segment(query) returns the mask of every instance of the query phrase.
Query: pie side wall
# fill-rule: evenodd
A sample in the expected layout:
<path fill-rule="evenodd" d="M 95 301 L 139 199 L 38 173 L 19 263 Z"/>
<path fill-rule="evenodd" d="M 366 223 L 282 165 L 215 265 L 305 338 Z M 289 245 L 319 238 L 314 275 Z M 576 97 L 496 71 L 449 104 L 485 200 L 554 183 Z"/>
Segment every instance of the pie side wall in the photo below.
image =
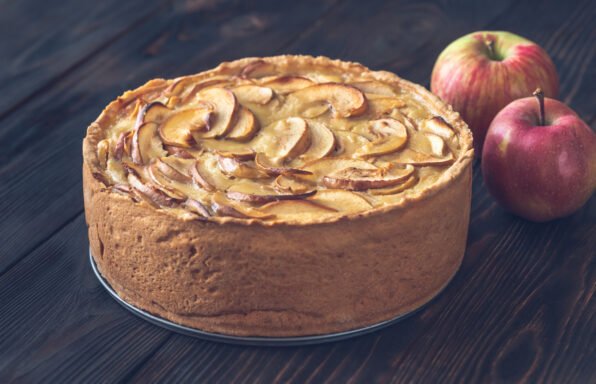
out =
<path fill-rule="evenodd" d="M 410 205 L 380 214 L 322 224 L 294 226 L 284 225 L 273 226 L 226 224 L 203 221 L 185 221 L 107 189 L 91 175 L 88 165 L 83 166 L 85 210 L 92 253 L 101 273 L 121 297 L 138 307 L 175 322 L 207 331 L 241 336 L 297 336 L 344 331 L 384 321 L 417 308 L 435 296 L 457 271 L 464 253 L 469 220 L 471 192 L 471 170 L 469 166 L 440 191 Z"/>

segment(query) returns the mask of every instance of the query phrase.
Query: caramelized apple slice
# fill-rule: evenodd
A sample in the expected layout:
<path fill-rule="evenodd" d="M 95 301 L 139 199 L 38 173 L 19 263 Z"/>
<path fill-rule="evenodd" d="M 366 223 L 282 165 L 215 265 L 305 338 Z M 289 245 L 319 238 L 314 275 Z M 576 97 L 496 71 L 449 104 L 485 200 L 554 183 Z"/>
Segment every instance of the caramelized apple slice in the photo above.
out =
<path fill-rule="evenodd" d="M 393 97 L 383 97 L 379 98 L 375 98 L 368 100 L 368 105 L 370 113 L 373 116 L 380 117 L 390 115 L 392 111 L 398 108 L 404 107 L 405 103 L 401 100 Z"/>
<path fill-rule="evenodd" d="M 338 210 L 325 206 L 313 201 L 305 200 L 282 200 L 268 203 L 259 208 L 259 210 L 266 214 L 271 214 L 280 217 L 292 217 L 311 218 L 315 219 L 326 215 L 330 215 L 338 212 Z"/>
<path fill-rule="evenodd" d="M 445 139 L 449 139 L 454 136 L 454 132 L 452 127 L 440 116 L 435 116 L 423 122 L 421 127 L 422 131 L 432 133 L 437 135 Z"/>
<path fill-rule="evenodd" d="M 226 89 L 220 88 L 209 88 L 196 95 L 200 100 L 210 104 L 213 106 L 214 113 L 213 120 L 208 130 L 204 133 L 200 133 L 195 139 L 206 138 L 217 138 L 225 136 L 232 127 L 237 107 L 237 103 L 236 98 L 232 92 Z"/>
<path fill-rule="evenodd" d="M 308 121 L 309 132 L 311 137 L 311 144 L 308 149 L 308 150 L 298 157 L 301 161 L 310 162 L 327 156 L 336 148 L 336 141 L 335 136 L 331 130 L 324 124 L 316 121 Z"/>
<path fill-rule="evenodd" d="M 265 213 L 236 201 L 233 201 L 227 198 L 223 192 L 217 190 L 212 197 L 212 208 L 215 213 L 220 216 L 226 216 L 245 219 L 252 218 L 264 220 L 274 218 L 275 216 L 271 214 Z"/>
<path fill-rule="evenodd" d="M 166 119 L 166 117 L 173 111 L 160 102 L 156 101 L 150 103 L 146 105 L 141 109 L 137 118 L 137 123 L 141 123 L 154 122 L 158 123 Z"/>
<path fill-rule="evenodd" d="M 404 182 L 414 171 L 414 166 L 408 165 L 404 168 L 399 168 L 395 167 L 388 170 L 382 169 L 373 170 L 350 167 L 333 172 L 323 178 L 323 184 L 330 188 L 334 188 L 360 191 L 369 189 L 382 188 L 395 185 Z"/>
<path fill-rule="evenodd" d="M 228 198 L 233 200 L 261 204 L 278 200 L 287 200 L 302 199 L 313 195 L 317 192 L 314 190 L 299 194 L 280 194 L 274 189 L 268 186 L 258 183 L 246 181 L 234 184 L 227 190 L 226 195 Z"/>
<path fill-rule="evenodd" d="M 190 161 L 179 158 L 173 157 L 164 157 L 155 160 L 155 167 L 168 178 L 177 182 L 187 184 L 191 182 L 192 180 L 188 173 L 191 166 Z"/>
<path fill-rule="evenodd" d="M 216 191 L 218 183 L 211 173 L 208 171 L 208 167 L 201 161 L 197 160 L 194 167 L 191 168 L 191 173 L 192 179 L 196 185 L 205 190 L 211 192 Z"/>
<path fill-rule="evenodd" d="M 189 198 L 182 204 L 189 210 L 197 214 L 201 217 L 207 218 L 212 216 L 210 211 L 209 211 L 207 207 L 197 200 Z"/>
<path fill-rule="evenodd" d="M 264 85 L 274 89 L 276 93 L 284 95 L 313 85 L 314 82 L 305 77 L 297 76 L 279 76 L 264 82 Z"/>
<path fill-rule="evenodd" d="M 292 117 L 278 121 L 269 125 L 262 130 L 260 135 L 256 137 L 253 143 L 253 148 L 258 152 L 262 152 L 275 162 L 278 163 L 295 158 L 307 150 L 310 145 L 311 139 L 307 128 L 307 124 L 304 119 L 296 117 Z"/>
<path fill-rule="evenodd" d="M 256 153 L 252 149 L 244 147 L 240 147 L 225 149 L 224 150 L 222 145 L 222 147 L 212 148 L 216 154 L 217 153 L 220 156 L 231 158 L 241 161 L 247 161 L 255 159 Z M 228 143 L 222 143 L 225 144 L 230 144 Z"/>
<path fill-rule="evenodd" d="M 443 157 L 445 153 L 445 143 L 443 139 L 439 136 L 432 133 L 425 133 L 425 135 L 428 140 L 430 144 L 431 150 L 434 156 Z"/>
<path fill-rule="evenodd" d="M 318 193 L 308 200 L 335 210 L 345 212 L 358 212 L 370 209 L 372 206 L 370 202 L 360 195 L 354 192 L 338 189 L 319 190 Z"/>
<path fill-rule="evenodd" d="M 289 175 L 280 175 L 275 179 L 273 187 L 280 193 L 298 194 L 302 194 L 310 192 L 315 189 L 313 185 L 308 184 Z"/>
<path fill-rule="evenodd" d="M 263 172 L 258 169 L 236 159 L 231 157 L 218 156 L 218 166 L 222 172 L 230 177 L 235 177 L 249 179 L 254 179 L 269 178 L 269 175 L 267 173 Z"/>
<path fill-rule="evenodd" d="M 194 108 L 180 111 L 171 116 L 160 126 L 159 130 L 160 136 L 165 144 L 189 148 L 195 143 L 193 132 L 197 132 L 206 131 L 209 125 L 210 117 L 213 111 L 210 107 L 206 106 L 202 108 Z"/>
<path fill-rule="evenodd" d="M 358 89 L 366 94 L 379 95 L 388 97 L 392 97 L 396 96 L 396 93 L 392 87 L 386 84 L 373 80 L 367 81 L 362 81 L 351 83 L 351 85 Z"/>
<path fill-rule="evenodd" d="M 306 175 L 297 175 L 300 179 L 315 180 L 320 180 L 325 176 L 337 170 L 348 168 L 354 168 L 376 170 L 379 168 L 365 160 L 334 157 L 335 158 L 324 158 L 305 165 L 302 169 L 312 173 L 312 176 Z"/>
<path fill-rule="evenodd" d="M 418 178 L 412 174 L 407 180 L 402 183 L 395 186 L 387 187 L 388 188 L 371 189 L 367 192 L 373 195 L 390 195 L 399 193 L 404 191 L 414 186 L 418 182 Z"/>
<path fill-rule="evenodd" d="M 158 124 L 153 122 L 148 122 L 141 125 L 136 129 L 132 137 L 131 148 L 131 158 L 135 164 L 147 164 L 151 158 L 155 158 L 165 156 L 166 152 L 163 148 L 163 145 L 158 135 Z"/>
<path fill-rule="evenodd" d="M 258 122 L 252 112 L 246 108 L 240 107 L 238 111 L 238 117 L 236 123 L 230 132 L 226 137 L 228 139 L 243 142 L 251 140 L 257 132 L 259 127 Z"/>
<path fill-rule="evenodd" d="M 265 105 L 270 102 L 273 96 L 273 91 L 271 88 L 254 85 L 242 85 L 232 89 L 233 92 L 237 99 L 241 104 L 250 103 Z"/>
<path fill-rule="evenodd" d="M 157 188 L 169 197 L 178 200 L 183 200 L 187 197 L 175 187 L 177 186 L 174 181 L 164 174 L 160 168 L 154 160 L 147 168 L 147 172 L 150 180 L 154 185 Z"/>
<path fill-rule="evenodd" d="M 394 119 L 388 118 L 372 121 L 369 126 L 369 132 L 377 139 L 364 145 L 358 150 L 355 153 L 356 156 L 367 158 L 368 157 L 375 157 L 395 152 L 401 149 L 406 143 L 408 136 L 405 126 L 400 122 Z"/>
<path fill-rule="evenodd" d="M 129 131 L 125 132 L 122 132 L 117 139 L 116 144 L 114 150 L 114 157 L 119 160 L 123 157 L 124 153 L 129 156 L 131 155 L 131 147 L 132 137 L 135 131 Z"/>
<path fill-rule="evenodd" d="M 105 169 L 107 164 L 108 157 L 110 150 L 110 146 L 108 138 L 100 141 L 97 145 L 97 154 L 99 163 L 101 167 Z"/>
<path fill-rule="evenodd" d="M 310 172 L 300 169 L 288 167 L 283 166 L 278 164 L 272 160 L 268 158 L 265 154 L 261 153 L 257 153 L 255 157 L 255 162 L 256 166 L 264 172 L 270 175 L 293 174 L 310 174 Z"/>
<path fill-rule="evenodd" d="M 426 154 L 407 148 L 406 148 L 397 155 L 392 161 L 399 164 L 426 165 L 445 165 L 449 164 L 453 162 L 453 155 L 449 152 L 447 156 L 443 157 L 436 157 Z"/>
<path fill-rule="evenodd" d="M 247 65 L 241 70 L 240 75 L 243 78 L 257 78 L 266 76 L 275 73 L 275 66 L 272 64 L 263 60 L 256 60 Z"/>
<path fill-rule="evenodd" d="M 333 109 L 335 116 L 342 117 L 358 116 L 366 111 L 367 103 L 365 96 L 361 91 L 353 87 L 344 84 L 332 83 L 324 83 L 315 85 L 293 92 L 289 97 L 298 99 L 303 105 L 308 106 L 317 103 L 328 103 Z"/>
<path fill-rule="evenodd" d="M 158 189 L 151 185 L 145 183 L 133 172 L 129 172 L 127 179 L 130 186 L 136 193 L 141 199 L 154 206 L 157 207 L 163 206 L 170 207 L 176 204 L 176 200 L 168 196 L 164 193 Z"/>

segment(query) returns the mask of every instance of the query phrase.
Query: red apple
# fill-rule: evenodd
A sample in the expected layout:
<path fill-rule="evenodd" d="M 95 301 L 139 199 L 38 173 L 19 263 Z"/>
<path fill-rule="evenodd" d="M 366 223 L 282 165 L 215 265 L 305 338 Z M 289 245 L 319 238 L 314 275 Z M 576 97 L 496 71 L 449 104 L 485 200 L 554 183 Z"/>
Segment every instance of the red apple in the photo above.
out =
<path fill-rule="evenodd" d="M 440 54 L 432 72 L 431 91 L 453 106 L 468 124 L 473 133 L 475 152 L 479 158 L 487 129 L 492 120 L 499 111 L 513 100 L 527 96 L 539 86 L 544 90 L 546 96 L 556 98 L 558 94 L 559 84 L 556 68 L 546 52 L 538 45 L 522 37 L 511 33 L 499 31 L 482 31 L 469 34 L 454 41 Z"/>
<path fill-rule="evenodd" d="M 541 91 L 537 90 L 534 97 L 528 97 L 514 101 L 499 112 L 490 125 L 484 145 L 481 167 L 486 185 L 497 201 L 509 211 L 529 220 L 540 222 L 566 216 L 576 211 L 589 199 L 596 189 L 596 135 L 587 124 L 583 121 L 566 105 L 556 100 L 544 97 Z"/>

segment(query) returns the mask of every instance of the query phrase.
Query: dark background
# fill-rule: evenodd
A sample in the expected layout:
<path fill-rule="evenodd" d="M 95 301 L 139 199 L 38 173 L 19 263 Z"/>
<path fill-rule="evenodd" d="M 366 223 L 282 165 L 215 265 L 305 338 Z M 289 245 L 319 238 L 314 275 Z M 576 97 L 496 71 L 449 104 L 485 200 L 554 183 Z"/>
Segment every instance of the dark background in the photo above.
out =
<path fill-rule="evenodd" d="M 532 382 L 581 383 L 596 382 L 596 309 L 595 300 L 596 198 L 592 198 L 582 210 L 567 218 L 544 224 L 533 224 L 505 213 L 486 192 L 477 163 L 474 168 L 472 221 L 464 264 L 451 285 L 429 306 L 411 318 L 382 331 L 344 342 L 301 348 L 259 348 L 222 345 L 181 336 L 142 321 L 121 308 L 100 286 L 89 267 L 81 187 L 81 141 L 89 124 L 112 98 L 155 77 L 172 77 L 202 71 L 228 59 L 289 53 L 304 53 L 358 61 L 374 69 L 386 69 L 427 87 L 435 58 L 448 43 L 465 33 L 486 29 L 510 30 L 537 42 L 548 51 L 559 70 L 562 100 L 571 105 L 593 129 L 596 125 L 595 78 L 596 6 L 593 1 L 351 1 L 150 1 L 140 0 L 64 1 L 0 0 L 0 382 L 91 382 L 134 381 L 345 382 Z"/>

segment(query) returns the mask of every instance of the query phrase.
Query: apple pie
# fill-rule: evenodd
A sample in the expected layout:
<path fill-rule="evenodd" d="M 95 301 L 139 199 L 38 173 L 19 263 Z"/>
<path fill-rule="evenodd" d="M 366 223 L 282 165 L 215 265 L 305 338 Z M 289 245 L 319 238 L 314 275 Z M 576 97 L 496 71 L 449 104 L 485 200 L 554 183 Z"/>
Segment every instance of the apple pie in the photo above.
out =
<path fill-rule="evenodd" d="M 85 207 L 92 255 L 102 275 L 123 299 L 142 309 L 174 322 L 211 332 L 233 335 L 276 337 L 314 335 L 355 329 L 388 320 L 416 309 L 436 295 L 457 271 L 464 253 L 469 220 L 471 189 L 472 136 L 463 120 L 450 107 L 422 87 L 384 71 L 372 71 L 359 64 L 305 56 L 282 56 L 266 58 L 248 58 L 222 64 L 213 70 L 171 80 L 156 79 L 113 100 L 89 128 L 83 143 L 83 167 Z"/>

